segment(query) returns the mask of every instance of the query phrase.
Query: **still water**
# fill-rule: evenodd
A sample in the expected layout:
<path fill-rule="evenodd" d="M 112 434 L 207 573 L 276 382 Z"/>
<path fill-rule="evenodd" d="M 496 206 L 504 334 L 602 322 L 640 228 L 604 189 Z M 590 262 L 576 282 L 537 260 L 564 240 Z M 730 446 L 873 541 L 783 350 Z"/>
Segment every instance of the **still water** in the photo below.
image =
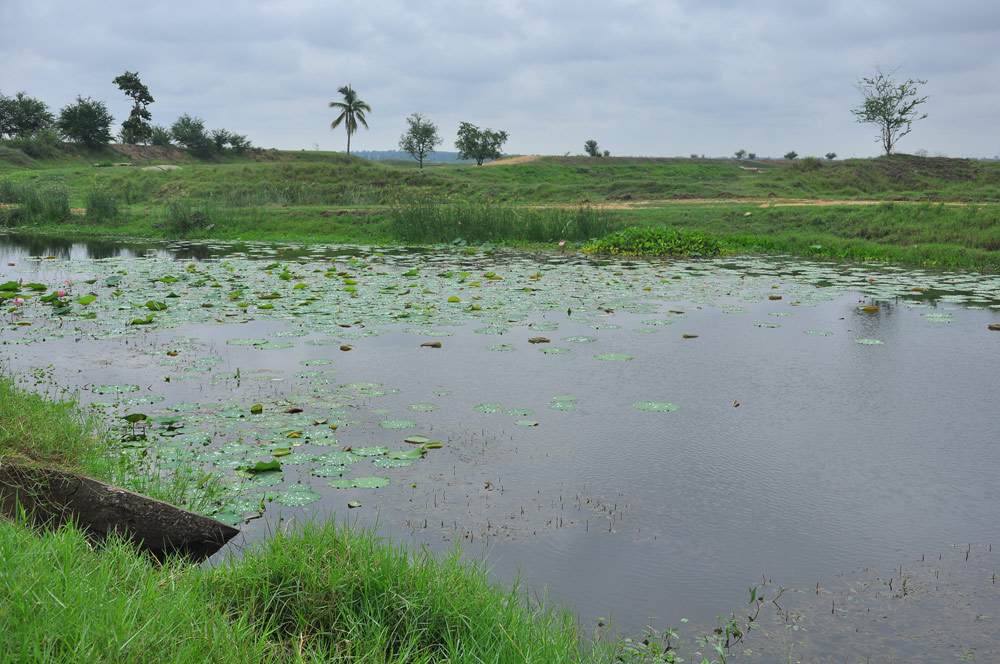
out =
<path fill-rule="evenodd" d="M 460 542 L 468 556 L 485 557 L 501 579 L 514 578 L 574 609 L 586 626 L 611 619 L 624 633 L 688 619 L 701 624 L 746 605 L 747 587 L 764 581 L 790 588 L 827 587 L 857 568 L 890 570 L 959 546 L 1000 544 L 1000 446 L 996 432 L 1000 333 L 987 327 L 1000 321 L 1000 280 L 997 276 L 747 258 L 712 261 L 592 261 L 581 257 L 447 248 L 432 252 L 333 247 L 90 245 L 0 238 L 0 280 L 45 285 L 20 305 L 0 302 L 0 350 L 5 368 L 24 375 L 43 366 L 50 378 L 115 416 L 133 412 L 180 419 L 181 435 L 150 439 L 148 452 L 168 469 L 187 464 L 234 479 L 232 468 L 281 449 L 282 473 L 266 486 L 238 486 L 233 492 L 307 490 L 320 498 L 300 508 L 269 502 L 261 519 L 232 502 L 213 508 L 245 530 L 234 551 L 288 519 L 341 517 L 376 526 L 389 535 L 444 551 Z M 416 433 L 443 444 L 412 465 L 392 468 L 378 449 L 349 465 L 342 478 L 387 477 L 388 486 L 334 488 L 331 467 L 345 448 L 413 450 L 403 439 Z M 57 316 L 38 296 L 62 289 L 69 310 Z M 248 413 L 257 402 L 265 408 L 258 422 Z"/>

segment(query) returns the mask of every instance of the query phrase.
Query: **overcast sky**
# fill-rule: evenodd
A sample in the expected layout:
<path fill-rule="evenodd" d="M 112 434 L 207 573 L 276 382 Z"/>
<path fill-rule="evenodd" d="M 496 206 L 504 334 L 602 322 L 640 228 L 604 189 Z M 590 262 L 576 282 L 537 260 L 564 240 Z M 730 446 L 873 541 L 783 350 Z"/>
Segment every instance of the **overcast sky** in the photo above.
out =
<path fill-rule="evenodd" d="M 452 150 L 459 121 L 509 132 L 505 152 L 523 154 L 581 154 L 585 140 L 593 139 L 616 156 L 731 156 L 738 148 L 775 157 L 794 149 L 801 155 L 871 156 L 880 153 L 873 126 L 857 124 L 850 112 L 862 99 L 854 84 L 878 65 L 900 78 L 926 79 L 925 118 L 898 144 L 899 151 L 984 158 L 1000 153 L 1000 2 L 993 0 L 544 0 L 360 0 L 355 2 L 307 0 L 0 0 L 0 91 L 10 96 L 20 90 L 45 101 L 55 113 L 80 95 L 104 101 L 120 124 L 131 106 L 111 80 L 126 70 L 137 71 L 156 101 L 150 106 L 154 123 L 169 126 L 182 112 L 204 119 L 206 126 L 246 134 L 254 145 L 267 148 L 345 150 L 345 131 L 329 129 L 338 88 L 349 83 L 374 110 L 352 140 L 352 150 L 396 149 L 408 115 L 419 111 L 438 125 L 443 150 Z"/>

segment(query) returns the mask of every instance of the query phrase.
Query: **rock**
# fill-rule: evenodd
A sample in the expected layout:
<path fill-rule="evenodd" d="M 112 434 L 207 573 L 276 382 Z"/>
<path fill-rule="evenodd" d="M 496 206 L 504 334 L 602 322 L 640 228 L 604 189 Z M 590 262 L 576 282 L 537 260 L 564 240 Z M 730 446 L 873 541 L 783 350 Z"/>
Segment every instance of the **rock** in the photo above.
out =
<path fill-rule="evenodd" d="M 101 541 L 113 533 L 119 533 L 162 561 L 166 555 L 179 554 L 197 560 L 202 560 L 212 555 L 240 531 L 213 519 L 139 494 L 74 473 L 0 461 L 0 513 L 13 518 L 23 508 L 37 526 L 57 528 L 71 519 L 91 537 Z"/>

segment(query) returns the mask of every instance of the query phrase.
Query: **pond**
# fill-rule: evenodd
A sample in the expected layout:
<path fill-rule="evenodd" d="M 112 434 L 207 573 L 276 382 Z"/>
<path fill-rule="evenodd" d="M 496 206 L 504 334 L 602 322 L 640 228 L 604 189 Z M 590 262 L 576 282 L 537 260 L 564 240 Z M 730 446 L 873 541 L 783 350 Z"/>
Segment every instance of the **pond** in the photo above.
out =
<path fill-rule="evenodd" d="M 386 534 L 441 550 L 460 542 L 470 557 L 485 557 L 501 579 L 515 578 L 573 608 L 585 625 L 609 624 L 628 634 L 650 624 L 711 623 L 718 614 L 745 611 L 748 586 L 834 589 L 858 569 L 882 571 L 884 578 L 914 562 L 973 549 L 995 567 L 991 544 L 1000 541 L 1000 451 L 995 430 L 1000 331 L 1000 276 L 766 258 L 633 261 L 455 246 L 431 250 L 214 244 L 101 246 L 0 236 L 0 346 L 5 367 L 24 376 L 40 373 L 116 418 L 133 412 L 148 415 L 148 436 L 122 442 L 166 471 L 189 467 L 222 475 L 230 488 L 206 511 L 242 528 L 248 540 L 267 536 L 281 520 L 338 517 L 376 525 Z M 991 584 L 976 574 L 961 576 L 967 596 Z M 996 612 L 997 595 L 986 592 L 984 611 Z M 940 616 L 925 614 L 923 626 L 939 626 Z"/>

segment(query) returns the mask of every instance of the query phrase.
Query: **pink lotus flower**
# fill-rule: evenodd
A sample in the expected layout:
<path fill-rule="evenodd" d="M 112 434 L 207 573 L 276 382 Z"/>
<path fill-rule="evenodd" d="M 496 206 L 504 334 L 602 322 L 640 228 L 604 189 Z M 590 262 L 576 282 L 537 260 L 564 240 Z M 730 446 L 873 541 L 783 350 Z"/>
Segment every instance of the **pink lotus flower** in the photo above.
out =
<path fill-rule="evenodd" d="M 16 306 L 21 306 L 23 305 L 25 301 L 23 298 L 19 297 L 13 300 L 13 304 Z"/>
<path fill-rule="evenodd" d="M 60 290 L 58 292 L 57 290 L 58 297 L 62 297 L 66 295 L 66 291 Z"/>
<path fill-rule="evenodd" d="M 565 245 L 565 241 L 560 241 L 558 244 L 560 247 Z"/>

